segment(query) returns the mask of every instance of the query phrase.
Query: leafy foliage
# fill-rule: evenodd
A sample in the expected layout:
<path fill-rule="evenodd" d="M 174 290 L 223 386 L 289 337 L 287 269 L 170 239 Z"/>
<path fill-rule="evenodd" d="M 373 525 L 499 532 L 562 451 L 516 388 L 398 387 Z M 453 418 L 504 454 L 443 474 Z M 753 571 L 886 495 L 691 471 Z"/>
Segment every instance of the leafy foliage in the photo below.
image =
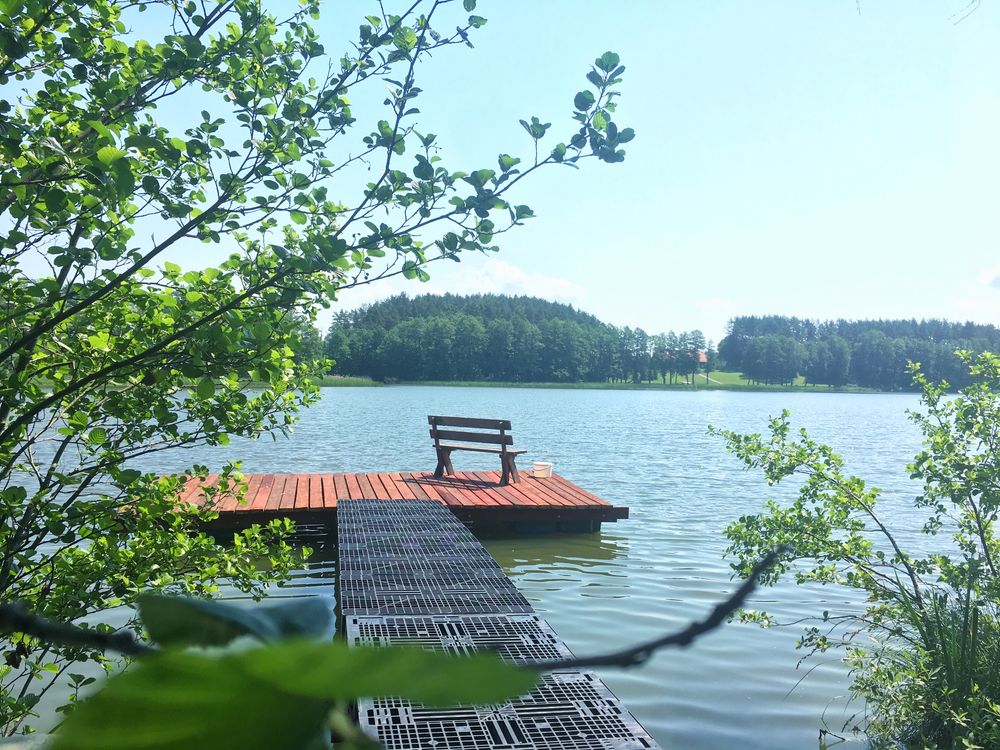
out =
<path fill-rule="evenodd" d="M 645 381 L 660 378 L 692 377 L 701 364 L 699 353 L 713 350 L 700 331 L 650 336 L 640 329 L 616 328 L 568 305 L 533 298 L 486 294 L 463 296 L 449 295 L 397 296 L 336 317 L 326 337 L 327 352 L 336 372 L 406 380 L 463 380 L 484 379 L 510 382 Z"/>
<path fill-rule="evenodd" d="M 203 509 L 174 502 L 187 476 L 207 476 L 207 467 L 191 466 L 184 476 L 162 477 L 139 468 L 161 451 L 286 432 L 317 393 L 310 380 L 326 363 L 303 352 L 318 310 L 347 289 L 395 275 L 424 280 L 431 261 L 496 250 L 495 238 L 532 216 L 531 208 L 511 202 L 512 188 L 536 170 L 550 165 L 621 161 L 632 132 L 612 122 L 622 69 L 612 52 L 594 62 L 587 108 L 574 108 L 571 137 L 547 154 L 538 147 L 549 131 L 540 124 L 529 134 L 533 159 L 501 154 L 497 169 L 450 170 L 443 162 L 435 135 L 417 131 L 418 70 L 428 56 L 464 44 L 487 20 L 473 13 L 475 0 L 457 4 L 426 0 L 367 16 L 350 51 L 330 56 L 316 34 L 319 0 L 268 10 L 260 0 L 222 0 L 213 3 L 113 0 L 0 2 L 0 201 L 0 595 L 62 622 L 85 618 L 99 628 L 103 611 L 133 604 L 144 589 L 209 596 L 223 579 L 256 597 L 303 560 L 286 542 L 293 526 L 285 521 L 246 530 L 225 548 L 198 531 L 218 493 L 245 491 L 238 465 L 224 467 Z M 100 653 L 44 645 L 24 635 L 1 643 L 8 669 L 0 678 L 0 726 L 5 735 L 19 730 L 48 686 L 75 661 L 105 659 Z M 389 87 L 384 107 L 363 126 L 349 100 L 363 86 Z M 187 271 L 176 264 L 179 250 L 200 249 L 206 267 Z M 163 124 L 165 110 L 189 124 L 181 132 Z"/>
<path fill-rule="evenodd" d="M 927 376 L 933 380 L 947 379 L 956 388 L 971 382 L 961 359 L 955 356 L 956 349 L 1000 352 L 1000 330 L 996 326 L 971 323 L 953 323 L 941 320 L 843 320 L 819 322 L 784 316 L 741 316 L 730 320 L 727 335 L 719 342 L 719 350 L 728 367 L 740 370 L 751 380 L 767 383 L 789 382 L 798 375 L 805 375 L 809 383 L 841 386 L 849 382 L 865 387 L 891 391 L 913 388 L 908 369 L 908 362 L 919 362 Z"/>
<path fill-rule="evenodd" d="M 914 501 L 914 512 L 924 518 L 922 531 L 934 540 L 932 553 L 910 551 L 878 511 L 880 490 L 845 472 L 842 459 L 829 447 L 815 442 L 803 430 L 793 437 L 787 411 L 771 421 L 769 437 L 714 430 L 747 468 L 761 469 L 770 485 L 795 476 L 801 480 L 796 497 L 789 505 L 770 500 L 763 513 L 741 517 L 726 530 L 736 573 L 746 572 L 762 551 L 781 544 L 783 551 L 775 567 L 761 578 L 765 586 L 790 573 L 798 583 L 840 584 L 865 593 L 864 611 L 816 616 L 819 623 L 806 629 L 801 644 L 812 652 L 843 648 L 854 675 L 853 692 L 867 702 L 867 732 L 876 747 L 995 747 L 1000 741 L 1000 684 L 994 667 L 1000 650 L 1000 584 L 996 527 L 1000 506 L 1000 450 L 996 431 L 1000 420 L 1000 357 L 959 352 L 972 382 L 949 400 L 946 383 L 932 383 L 914 367 L 915 384 L 921 389 L 923 410 L 910 415 L 924 434 L 925 446 L 908 469 L 924 488 Z M 774 621 L 764 612 L 744 612 L 744 618 L 769 624 Z"/>

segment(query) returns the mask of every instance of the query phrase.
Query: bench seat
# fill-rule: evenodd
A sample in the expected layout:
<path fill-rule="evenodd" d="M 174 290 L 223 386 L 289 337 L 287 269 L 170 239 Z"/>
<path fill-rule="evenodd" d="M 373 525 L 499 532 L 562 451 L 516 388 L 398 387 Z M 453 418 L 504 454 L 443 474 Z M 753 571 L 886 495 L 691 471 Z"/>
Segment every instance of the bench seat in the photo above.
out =
<path fill-rule="evenodd" d="M 438 447 L 444 449 L 469 451 L 491 453 L 500 455 L 504 453 L 508 454 L 517 455 L 527 452 L 527 449 L 518 449 L 506 448 L 468 445 L 464 444 L 449 444 L 441 443 Z"/>

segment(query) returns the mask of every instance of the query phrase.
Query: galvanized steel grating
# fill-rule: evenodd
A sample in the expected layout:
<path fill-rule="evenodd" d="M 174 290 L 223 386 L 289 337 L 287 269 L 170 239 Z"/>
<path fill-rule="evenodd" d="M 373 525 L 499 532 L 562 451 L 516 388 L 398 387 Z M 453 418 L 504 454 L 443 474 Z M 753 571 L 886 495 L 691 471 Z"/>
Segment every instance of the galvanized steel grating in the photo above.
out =
<path fill-rule="evenodd" d="M 340 572 L 345 575 L 375 575 L 386 573 L 405 575 L 428 575 L 432 573 L 439 573 L 444 575 L 457 574 L 474 570 L 484 575 L 505 575 L 503 569 L 489 556 L 478 557 L 460 556 L 439 556 L 427 558 L 419 557 L 378 557 L 361 552 L 353 555 L 342 556 L 340 560 Z"/>
<path fill-rule="evenodd" d="M 345 525 L 338 529 L 340 566 L 339 605 L 344 615 L 531 613 L 530 605 L 473 535 L 444 506 L 420 501 L 348 501 L 343 503 Z M 372 509 L 381 513 L 366 521 L 365 509 Z"/>
<path fill-rule="evenodd" d="M 455 588 L 507 589 L 515 588 L 502 572 L 491 569 L 460 569 L 456 567 L 445 571 L 412 571 L 406 570 L 384 571 L 342 571 L 340 578 L 351 589 L 359 589 L 362 585 L 366 590 L 379 591 L 407 591 L 429 587 L 450 589 Z"/>
<path fill-rule="evenodd" d="M 481 651 L 493 652 L 506 661 L 522 664 L 573 657 L 571 652 L 544 620 L 534 614 L 516 614 L 504 615 L 491 614 L 487 615 L 405 616 L 351 616 L 346 618 L 346 635 L 348 643 L 353 646 L 412 646 L 459 655 L 469 655 Z"/>
<path fill-rule="evenodd" d="M 424 517 L 451 520 L 457 520 L 451 512 L 440 502 L 429 500 L 389 500 L 367 499 L 340 500 L 337 507 L 338 524 L 347 521 L 362 520 L 375 517 L 409 519 Z"/>
<path fill-rule="evenodd" d="M 409 645 L 461 654 L 490 650 L 517 664 L 571 657 L 571 653 L 544 621 L 539 618 L 489 554 L 447 509 L 431 501 L 365 501 L 340 502 L 338 513 L 340 606 L 346 617 L 348 642 L 352 645 Z M 434 710 L 393 698 L 359 701 L 359 722 L 364 730 L 390 750 L 558 750 L 647 750 L 659 747 L 599 679 L 589 673 L 567 672 L 544 675 L 531 693 L 501 705 Z"/>
<path fill-rule="evenodd" d="M 451 529 L 440 529 L 434 532 L 411 532 L 404 530 L 382 531 L 344 529 L 338 533 L 339 544 L 346 549 L 353 549 L 366 546 L 376 541 L 386 545 L 399 545 L 426 548 L 430 551 L 446 547 L 452 547 L 465 550 L 474 549 L 481 549 L 481 545 L 474 535 L 468 532 L 457 532 Z"/>
<path fill-rule="evenodd" d="M 420 589 L 387 591 L 378 589 L 377 585 L 369 586 L 360 580 L 345 582 L 342 578 L 339 599 L 341 611 L 346 615 L 373 614 L 391 615 L 402 614 L 470 614 L 493 613 L 528 613 L 532 611 L 530 604 L 513 586 L 506 588 L 484 586 L 471 583 L 467 586 L 450 588 L 427 586 Z"/>
<path fill-rule="evenodd" d="M 359 723 L 364 731 L 383 744 L 387 750 L 489 750 L 647 750 L 660 747 L 602 682 L 590 673 L 556 673 L 543 676 L 533 692 L 502 704 L 483 707 L 461 707 L 447 710 L 431 709 L 393 698 L 359 701 Z"/>
<path fill-rule="evenodd" d="M 475 540 L 475 536 L 461 524 L 444 524 L 441 519 L 434 517 L 419 517 L 406 524 L 401 523 L 399 518 L 382 516 L 361 521 L 353 520 L 339 525 L 340 536 L 349 536 L 363 534 L 392 535 L 405 534 L 412 536 L 438 536 L 444 534 L 466 540 Z"/>
<path fill-rule="evenodd" d="M 349 540 L 341 539 L 338 548 L 339 557 L 413 557 L 417 556 L 432 558 L 436 557 L 451 558 L 476 557 L 492 559 L 488 552 L 477 542 L 469 543 L 451 539 L 444 536 L 434 537 L 417 537 L 411 538 L 370 536 L 366 538 L 357 535 Z"/>

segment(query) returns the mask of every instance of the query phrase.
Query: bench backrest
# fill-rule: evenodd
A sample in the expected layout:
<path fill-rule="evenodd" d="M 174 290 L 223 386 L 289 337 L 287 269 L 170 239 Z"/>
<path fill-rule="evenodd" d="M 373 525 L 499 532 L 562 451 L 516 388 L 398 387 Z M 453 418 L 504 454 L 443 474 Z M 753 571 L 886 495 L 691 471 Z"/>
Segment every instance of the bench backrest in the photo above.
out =
<path fill-rule="evenodd" d="M 439 446 L 441 441 L 459 441 L 467 443 L 484 443 L 500 446 L 501 451 L 506 451 L 506 447 L 513 444 L 513 438 L 509 433 L 512 424 L 507 420 L 443 416 L 428 416 L 428 422 L 430 426 L 430 436 L 434 440 L 435 448 Z M 466 428 L 464 429 L 447 429 L 449 428 Z"/>

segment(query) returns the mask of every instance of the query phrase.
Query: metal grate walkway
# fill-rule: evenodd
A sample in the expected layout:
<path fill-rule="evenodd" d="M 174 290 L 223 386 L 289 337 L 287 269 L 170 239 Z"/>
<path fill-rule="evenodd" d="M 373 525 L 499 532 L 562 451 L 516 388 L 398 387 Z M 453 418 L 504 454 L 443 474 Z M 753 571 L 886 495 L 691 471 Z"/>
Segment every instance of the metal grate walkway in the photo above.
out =
<path fill-rule="evenodd" d="M 523 664 L 572 656 L 571 651 L 520 594 L 493 559 L 450 510 L 435 501 L 341 500 L 338 505 L 339 600 L 350 645 L 407 645 L 462 655 L 490 649 L 507 661 Z M 593 673 L 569 671 L 546 674 L 531 693 L 495 706 L 463 706 L 445 710 L 428 708 L 392 697 L 358 701 L 359 722 L 366 733 L 389 750 L 643 750 L 660 748 L 611 691 Z"/>

